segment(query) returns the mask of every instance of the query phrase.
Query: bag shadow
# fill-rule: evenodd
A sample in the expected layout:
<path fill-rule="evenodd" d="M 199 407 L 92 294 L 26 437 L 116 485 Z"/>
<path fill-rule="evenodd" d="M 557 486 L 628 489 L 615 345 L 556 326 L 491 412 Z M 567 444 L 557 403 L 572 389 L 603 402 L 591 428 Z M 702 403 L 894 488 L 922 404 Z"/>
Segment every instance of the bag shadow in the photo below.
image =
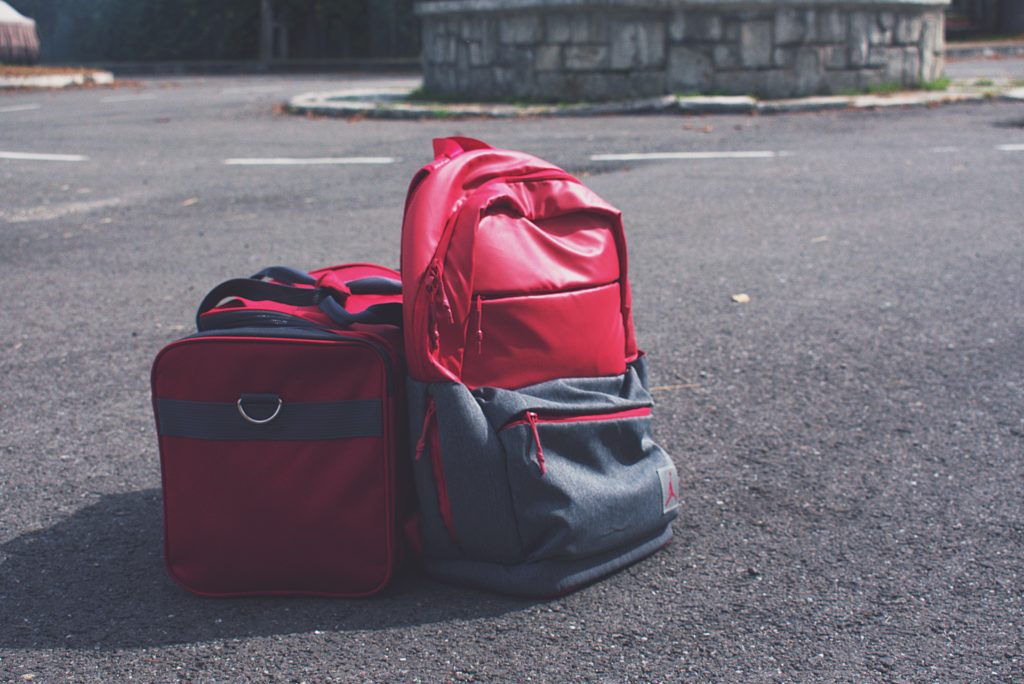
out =
<path fill-rule="evenodd" d="M 498 615 L 527 608 L 535 602 L 481 593 L 438 583 L 409 568 L 382 593 L 365 599 L 299 598 L 238 598 L 212 599 L 192 595 L 175 584 L 165 572 L 162 555 L 162 510 L 160 489 L 151 489 L 106 496 L 47 529 L 29 532 L 0 545 L 0 614 L 0 648 L 31 649 L 41 648 L 112 649 L 202 642 L 230 638 L 278 635 L 320 631 L 379 630 Z"/>

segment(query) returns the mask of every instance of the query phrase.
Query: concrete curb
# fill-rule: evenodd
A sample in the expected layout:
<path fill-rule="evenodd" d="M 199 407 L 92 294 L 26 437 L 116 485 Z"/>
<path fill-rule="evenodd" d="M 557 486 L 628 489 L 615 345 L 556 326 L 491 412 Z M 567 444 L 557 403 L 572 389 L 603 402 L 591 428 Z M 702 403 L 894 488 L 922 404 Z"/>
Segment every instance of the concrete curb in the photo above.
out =
<path fill-rule="evenodd" d="M 112 73 L 107 71 L 84 71 L 76 73 L 47 74 L 24 76 L 0 76 L 0 89 L 28 88 L 51 89 L 59 89 L 74 86 L 97 85 L 110 85 L 114 83 L 114 77 Z"/>
<path fill-rule="evenodd" d="M 950 60 L 999 57 L 1011 57 L 1024 56 L 1024 42 L 1015 41 L 1000 43 L 967 43 L 957 44 L 946 43 L 945 50 L 945 57 Z"/>
<path fill-rule="evenodd" d="M 777 100 L 763 100 L 742 96 L 669 96 L 628 101 L 590 104 L 549 105 L 414 102 L 407 99 L 413 90 L 394 90 L 386 92 L 347 91 L 302 94 L 292 98 L 284 105 L 287 112 L 301 115 L 409 120 L 456 118 L 474 118 L 579 117 L 638 114 L 676 114 L 693 115 L 716 114 L 776 114 L 851 109 L 856 110 L 919 107 L 997 99 L 1021 100 L 1024 88 L 995 87 L 981 90 L 968 82 L 956 84 L 950 91 L 911 91 L 886 94 L 869 94 L 845 96 L 825 96 Z"/>

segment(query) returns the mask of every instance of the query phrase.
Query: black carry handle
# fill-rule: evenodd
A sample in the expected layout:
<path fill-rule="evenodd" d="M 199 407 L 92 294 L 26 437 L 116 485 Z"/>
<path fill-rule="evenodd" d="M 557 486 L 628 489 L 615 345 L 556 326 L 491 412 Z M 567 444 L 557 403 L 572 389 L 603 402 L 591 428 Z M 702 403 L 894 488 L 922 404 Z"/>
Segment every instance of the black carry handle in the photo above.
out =
<path fill-rule="evenodd" d="M 401 303 L 376 304 L 359 313 L 351 313 L 345 310 L 327 290 L 319 288 L 299 288 L 251 279 L 233 279 L 216 286 L 202 301 L 197 312 L 197 329 L 202 330 L 202 315 L 215 308 L 223 301 L 230 298 L 241 298 L 259 301 L 272 301 L 293 306 L 306 307 L 317 306 L 335 323 L 342 328 L 347 328 L 356 323 L 367 324 L 386 324 L 400 326 L 402 321 Z"/>
<path fill-rule="evenodd" d="M 263 269 L 257 273 L 251 276 L 251 279 L 259 280 L 268 279 L 288 284 L 293 284 L 316 285 L 317 279 L 305 272 L 286 266 L 272 266 Z"/>
<path fill-rule="evenodd" d="M 402 294 L 402 284 L 400 280 L 379 276 L 371 276 L 347 282 L 347 286 L 352 294 L 357 295 L 398 295 Z"/>
<path fill-rule="evenodd" d="M 351 294 L 364 295 L 396 295 L 402 293 L 401 281 L 381 276 L 370 276 L 350 281 L 346 284 Z M 287 284 L 317 285 L 318 279 L 309 274 L 290 267 L 277 265 L 265 268 L 250 277 L 255 280 L 262 280 L 267 279 Z"/>

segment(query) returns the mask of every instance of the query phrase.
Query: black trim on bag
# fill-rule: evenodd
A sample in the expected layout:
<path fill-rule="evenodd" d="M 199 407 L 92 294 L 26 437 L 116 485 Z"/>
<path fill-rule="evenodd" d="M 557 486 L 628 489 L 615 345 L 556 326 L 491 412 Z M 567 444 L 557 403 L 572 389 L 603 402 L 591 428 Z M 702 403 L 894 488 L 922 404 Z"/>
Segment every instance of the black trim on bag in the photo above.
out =
<path fill-rule="evenodd" d="M 167 399 L 156 399 L 156 405 L 159 435 L 164 436 L 211 440 L 244 440 L 317 441 L 366 437 L 383 438 L 383 402 L 377 399 L 330 402 L 281 402 L 279 414 L 270 422 L 258 424 L 246 420 L 239 411 L 238 403 L 203 402 Z"/>

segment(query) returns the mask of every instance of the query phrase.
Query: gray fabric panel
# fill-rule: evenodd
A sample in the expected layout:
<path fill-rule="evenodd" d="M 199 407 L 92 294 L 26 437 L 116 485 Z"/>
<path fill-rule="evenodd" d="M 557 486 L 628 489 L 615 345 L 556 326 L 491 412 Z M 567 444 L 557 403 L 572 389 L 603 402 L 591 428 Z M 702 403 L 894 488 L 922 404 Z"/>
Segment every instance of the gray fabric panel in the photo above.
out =
<path fill-rule="evenodd" d="M 410 381 L 410 415 L 413 444 L 421 432 L 426 396 L 432 396 L 436 404 L 444 472 L 459 546 L 452 544 L 438 513 L 436 489 L 428 457 L 416 465 L 427 569 L 437 576 L 517 595 L 552 595 L 568 591 L 637 560 L 668 542 L 677 510 L 664 514 L 659 469 L 671 465 L 670 457 L 650 438 L 650 417 L 641 417 L 540 423 L 537 427 L 545 455 L 546 471 L 541 475 L 532 428 L 528 424 L 508 426 L 529 411 L 552 417 L 586 417 L 650 407 L 653 402 L 645 387 L 645 361 L 642 356 L 623 376 L 561 379 L 515 390 L 480 388 L 471 392 L 458 383 L 440 383 L 427 386 Z"/>
<path fill-rule="evenodd" d="M 461 553 L 451 540 L 440 515 L 438 501 L 429 454 L 425 452 L 419 460 L 415 460 L 415 450 L 423 429 L 424 416 L 428 394 L 428 385 L 409 379 L 407 379 L 407 395 L 409 427 L 409 456 L 413 465 L 414 481 L 419 507 L 419 521 L 426 557 L 442 557 L 449 558 L 460 557 Z"/>
<path fill-rule="evenodd" d="M 514 390 L 509 390 L 489 387 L 479 388 L 473 392 L 491 423 L 496 426 L 501 426 L 528 410 L 543 414 L 587 415 L 652 406 L 653 401 L 642 383 L 636 368 L 630 366 L 624 375 L 592 378 L 569 378 L 550 381 Z"/>
<path fill-rule="evenodd" d="M 576 559 L 559 559 L 513 565 L 504 565 L 467 560 L 429 560 L 424 563 L 424 569 L 439 580 L 454 582 L 511 595 L 532 598 L 552 598 L 571 592 L 647 557 L 667 545 L 672 539 L 672 526 L 668 525 L 655 536 L 629 546 L 618 548 L 602 555 Z"/>
<path fill-rule="evenodd" d="M 671 464 L 666 454 L 649 438 L 651 418 L 631 418 L 618 420 L 560 423 L 539 423 L 537 427 L 547 469 L 542 475 L 536 459 L 536 443 L 530 425 L 519 425 L 503 430 L 500 435 L 508 456 L 508 475 L 528 560 L 589 556 L 651 536 L 675 516 L 663 514 L 659 469 Z"/>
<path fill-rule="evenodd" d="M 378 399 L 331 402 L 283 402 L 276 417 L 266 424 L 252 424 L 242 417 L 235 403 L 205 402 L 164 399 L 157 399 L 156 406 L 160 436 L 214 440 L 282 440 L 287 441 L 310 440 L 327 440 L 383 436 L 382 402 Z M 277 407 L 249 406 L 248 410 L 257 418 L 268 418 Z"/>
<path fill-rule="evenodd" d="M 507 473 L 505 453 L 495 431 L 466 387 L 460 384 L 435 384 L 429 388 L 436 405 L 440 431 L 442 460 L 459 546 L 470 558 L 501 563 L 514 563 L 523 561 L 522 545 L 519 538 Z"/>

